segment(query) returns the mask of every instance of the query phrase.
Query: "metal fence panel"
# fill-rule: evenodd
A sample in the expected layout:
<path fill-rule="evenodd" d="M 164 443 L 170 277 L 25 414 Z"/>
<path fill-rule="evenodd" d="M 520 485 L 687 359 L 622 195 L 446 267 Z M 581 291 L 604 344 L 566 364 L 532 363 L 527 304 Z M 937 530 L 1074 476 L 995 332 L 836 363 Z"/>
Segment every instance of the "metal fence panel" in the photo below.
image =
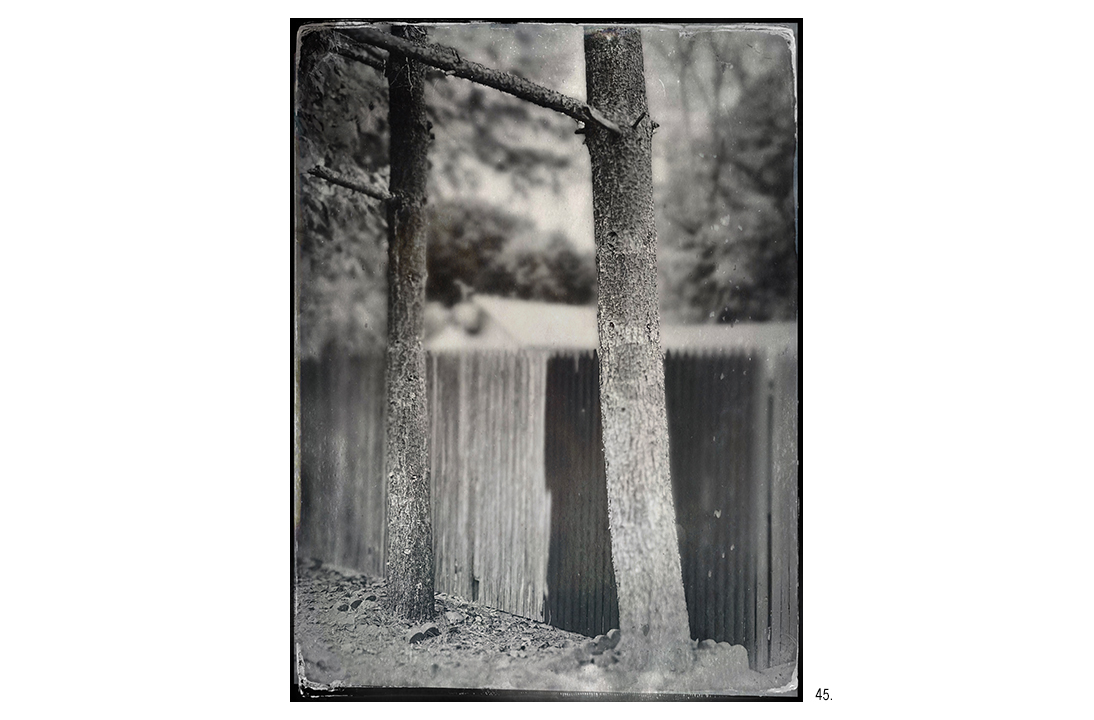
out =
<path fill-rule="evenodd" d="M 591 636 L 618 626 L 618 603 L 610 550 L 596 353 L 545 356 L 526 352 L 431 353 L 428 368 L 436 589 Z M 757 350 L 668 353 L 665 363 L 670 457 L 684 585 L 692 636 L 745 645 L 755 668 L 792 661 L 798 653 L 798 380 L 796 352 L 769 356 Z M 298 535 L 301 551 L 378 576 L 384 574 L 386 494 L 383 465 L 384 423 L 384 363 L 382 355 L 349 358 L 335 353 L 301 365 L 302 513 Z"/>
<path fill-rule="evenodd" d="M 593 636 L 618 625 L 618 606 L 614 573 L 611 562 L 604 460 L 602 446 L 597 361 L 594 352 L 552 357 L 546 364 L 546 482 L 553 498 L 548 573 L 547 622 L 558 627 Z"/>
<path fill-rule="evenodd" d="M 297 541 L 302 552 L 341 566 L 356 568 L 373 575 L 383 575 L 386 556 L 386 528 L 385 524 L 386 484 L 382 482 L 384 457 L 384 360 L 382 355 L 352 356 L 331 351 L 320 360 L 301 363 L 301 521 Z"/>
<path fill-rule="evenodd" d="M 543 599 L 547 591 L 548 543 L 552 501 L 544 477 L 545 358 L 539 354 L 518 352 L 432 354 L 428 363 L 431 410 L 431 465 L 436 589 L 540 621 L 544 618 Z"/>

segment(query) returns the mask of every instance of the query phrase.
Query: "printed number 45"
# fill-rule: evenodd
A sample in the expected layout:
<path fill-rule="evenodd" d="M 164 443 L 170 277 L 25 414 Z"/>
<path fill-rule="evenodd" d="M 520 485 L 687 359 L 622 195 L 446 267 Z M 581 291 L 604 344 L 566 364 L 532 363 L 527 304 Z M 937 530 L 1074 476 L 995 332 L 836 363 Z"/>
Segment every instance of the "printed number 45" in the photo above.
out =
<path fill-rule="evenodd" d="M 818 689 L 815 696 L 819 699 L 825 700 L 829 700 L 831 699 L 827 688 L 823 689 Z"/>

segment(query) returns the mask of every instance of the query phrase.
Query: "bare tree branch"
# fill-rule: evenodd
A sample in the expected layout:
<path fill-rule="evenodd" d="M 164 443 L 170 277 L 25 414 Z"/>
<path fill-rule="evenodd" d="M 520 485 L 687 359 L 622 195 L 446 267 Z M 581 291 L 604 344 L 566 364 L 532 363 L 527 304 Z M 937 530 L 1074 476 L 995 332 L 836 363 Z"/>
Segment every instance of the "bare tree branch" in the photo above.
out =
<path fill-rule="evenodd" d="M 385 68 L 385 63 L 371 55 L 361 52 L 359 49 L 346 46 L 341 43 L 332 43 L 331 47 L 331 51 L 339 55 L 372 67 L 383 73 Z"/>
<path fill-rule="evenodd" d="M 531 103 L 554 110 L 583 122 L 597 124 L 618 134 L 622 132 L 619 124 L 595 108 L 578 100 L 549 89 L 510 73 L 496 70 L 462 59 L 455 49 L 430 43 L 415 44 L 370 27 L 353 28 L 357 40 L 339 32 L 332 33 L 346 46 L 351 48 L 361 43 L 378 46 L 392 52 L 397 52 L 450 74 L 496 89 Z"/>
<path fill-rule="evenodd" d="M 317 166 L 308 171 L 310 175 L 327 181 L 331 183 L 363 194 L 382 201 L 390 201 L 392 197 L 388 191 L 372 185 L 349 179 L 334 173 L 323 166 Z"/>

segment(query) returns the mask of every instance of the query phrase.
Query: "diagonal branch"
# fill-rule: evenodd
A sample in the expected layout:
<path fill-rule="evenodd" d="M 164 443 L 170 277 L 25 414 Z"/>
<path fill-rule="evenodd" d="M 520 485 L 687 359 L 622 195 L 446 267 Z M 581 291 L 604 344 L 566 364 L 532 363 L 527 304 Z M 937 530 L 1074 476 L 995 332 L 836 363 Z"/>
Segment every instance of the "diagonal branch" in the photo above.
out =
<path fill-rule="evenodd" d="M 392 197 L 388 191 L 366 183 L 349 179 L 332 172 L 324 166 L 317 166 L 308 171 L 310 175 L 327 181 L 331 183 L 366 195 L 382 201 L 390 201 Z"/>
<path fill-rule="evenodd" d="M 537 105 L 551 109 L 583 122 L 597 124 L 618 134 L 622 132 L 619 124 L 588 104 L 544 87 L 513 74 L 492 69 L 470 61 L 463 60 L 455 49 L 430 43 L 413 43 L 370 27 L 354 27 L 356 39 L 339 32 L 333 32 L 342 47 L 354 48 L 362 43 L 383 48 L 391 52 L 397 52 L 425 64 L 444 70 L 448 74 L 463 78 L 501 91 Z"/>
<path fill-rule="evenodd" d="M 372 67 L 384 73 L 385 68 L 385 63 L 369 55 L 367 55 L 354 48 L 347 47 L 340 44 L 335 44 L 330 48 L 334 53 Z"/>
<path fill-rule="evenodd" d="M 333 52 L 342 56 L 372 67 L 384 73 L 386 61 L 377 51 L 366 45 L 349 46 L 345 41 L 347 36 L 339 33 L 329 35 L 329 49 Z"/>

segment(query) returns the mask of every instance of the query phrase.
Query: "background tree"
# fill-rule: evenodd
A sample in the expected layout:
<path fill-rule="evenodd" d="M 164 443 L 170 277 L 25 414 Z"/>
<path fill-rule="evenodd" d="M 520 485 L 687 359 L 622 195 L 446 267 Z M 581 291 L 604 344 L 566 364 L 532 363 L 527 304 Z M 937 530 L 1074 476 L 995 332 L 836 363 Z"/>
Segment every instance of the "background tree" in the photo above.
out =
<path fill-rule="evenodd" d="M 384 208 L 376 201 L 306 174 L 307 169 L 323 166 L 343 175 L 368 180 L 379 186 L 387 186 L 388 145 L 387 88 L 382 72 L 331 52 L 322 32 L 303 32 L 297 78 L 297 103 L 294 116 L 298 175 L 297 212 L 299 254 L 297 263 L 298 317 L 301 355 L 316 358 L 327 344 L 353 350 L 383 347 L 386 330 L 386 222 Z"/>
<path fill-rule="evenodd" d="M 575 304 L 591 303 L 595 297 L 595 266 L 592 254 L 578 252 L 568 238 L 558 233 L 545 236 L 527 219 L 489 205 L 457 202 L 444 202 L 430 207 L 428 231 L 428 266 L 427 299 L 451 306 L 463 299 L 463 287 L 481 294 Z"/>
<path fill-rule="evenodd" d="M 775 34 L 751 32 L 682 32 L 648 31 L 654 51 L 651 64 L 658 69 L 666 110 L 658 135 L 664 169 L 658 191 L 658 218 L 661 231 L 663 309 L 673 320 L 687 322 L 723 322 L 785 320 L 797 317 L 796 205 L 793 188 L 793 166 L 797 146 L 792 64 L 786 41 Z"/>
<path fill-rule="evenodd" d="M 451 306 L 463 299 L 464 288 L 483 294 L 571 304 L 586 304 L 595 300 L 595 265 L 591 253 L 579 253 L 564 235 L 556 233 L 544 236 L 529 220 L 488 205 L 447 202 L 432 207 L 428 233 L 428 269 L 427 298 Z"/>
<path fill-rule="evenodd" d="M 598 285 L 598 327 L 602 419 L 613 565 L 616 577 L 624 658 L 637 666 L 655 665 L 682 668 L 690 652 L 690 632 L 682 578 L 670 476 L 663 362 L 661 355 L 651 149 L 653 129 L 647 106 L 641 37 L 638 29 L 613 28 L 589 31 L 584 38 L 589 103 L 628 123 L 620 135 L 595 126 L 586 129 L 591 162 Z"/>

